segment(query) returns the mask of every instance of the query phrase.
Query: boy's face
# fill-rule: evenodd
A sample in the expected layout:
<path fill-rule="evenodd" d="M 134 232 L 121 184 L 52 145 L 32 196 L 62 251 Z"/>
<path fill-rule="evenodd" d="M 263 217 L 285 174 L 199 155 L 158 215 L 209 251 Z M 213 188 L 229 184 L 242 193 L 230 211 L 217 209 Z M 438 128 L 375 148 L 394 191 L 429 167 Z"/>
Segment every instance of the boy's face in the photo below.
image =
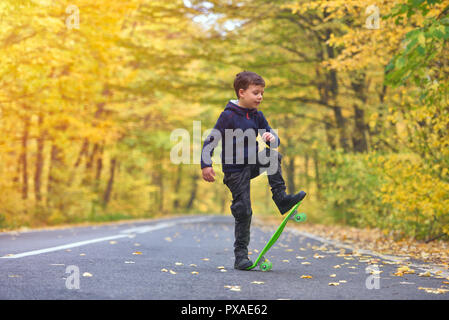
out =
<path fill-rule="evenodd" d="M 259 85 L 255 85 L 251 84 L 246 90 L 242 89 L 239 90 L 239 104 L 244 107 L 247 108 L 254 109 L 252 108 L 257 108 L 259 106 L 263 99 L 264 87 Z"/>

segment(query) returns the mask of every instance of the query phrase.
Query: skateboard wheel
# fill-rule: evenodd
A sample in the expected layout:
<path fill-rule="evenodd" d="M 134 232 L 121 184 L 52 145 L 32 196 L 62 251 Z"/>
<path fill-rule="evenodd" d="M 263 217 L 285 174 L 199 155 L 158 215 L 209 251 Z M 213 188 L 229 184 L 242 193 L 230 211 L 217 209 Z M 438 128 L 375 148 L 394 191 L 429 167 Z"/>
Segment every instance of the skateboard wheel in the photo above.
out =
<path fill-rule="evenodd" d="M 265 259 L 265 261 L 261 263 L 260 267 L 261 271 L 268 271 L 272 269 L 272 265 L 271 261 L 270 261 L 267 259 Z"/>
<path fill-rule="evenodd" d="M 304 213 L 296 213 L 294 216 L 295 223 L 296 222 L 304 222 L 306 219 L 306 214 Z"/>
<path fill-rule="evenodd" d="M 290 218 L 288 219 L 292 220 L 296 220 L 295 217 L 297 214 L 298 214 L 296 208 L 293 213 L 290 214 Z"/>

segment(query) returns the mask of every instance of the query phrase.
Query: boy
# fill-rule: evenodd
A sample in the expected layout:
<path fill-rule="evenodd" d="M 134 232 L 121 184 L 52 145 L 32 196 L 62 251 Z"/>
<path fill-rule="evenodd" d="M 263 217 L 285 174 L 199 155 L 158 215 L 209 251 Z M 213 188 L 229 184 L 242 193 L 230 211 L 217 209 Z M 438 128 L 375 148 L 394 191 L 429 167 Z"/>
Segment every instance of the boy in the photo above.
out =
<path fill-rule="evenodd" d="M 243 71 L 237 75 L 234 81 L 234 87 L 238 100 L 230 100 L 219 118 L 214 128 L 204 142 L 201 160 L 202 175 L 204 180 L 210 182 L 215 181 L 211 158 L 215 147 L 220 139 L 222 140 L 222 169 L 224 173 L 223 183 L 231 190 L 233 200 L 230 208 L 235 220 L 235 237 L 234 248 L 235 260 L 234 269 L 245 270 L 254 263 L 248 257 L 248 247 L 250 240 L 250 228 L 252 213 L 250 198 L 250 181 L 266 170 L 271 190 L 273 199 L 281 214 L 288 212 L 294 205 L 305 197 L 306 193 L 302 191 L 294 195 L 287 195 L 285 183 L 281 171 L 281 155 L 273 149 L 280 144 L 279 138 L 269 125 L 262 112 L 257 110 L 263 98 L 265 83 L 262 77 L 255 73 L 247 71 Z M 264 148 L 260 153 L 256 139 L 258 133 L 270 148 Z"/>

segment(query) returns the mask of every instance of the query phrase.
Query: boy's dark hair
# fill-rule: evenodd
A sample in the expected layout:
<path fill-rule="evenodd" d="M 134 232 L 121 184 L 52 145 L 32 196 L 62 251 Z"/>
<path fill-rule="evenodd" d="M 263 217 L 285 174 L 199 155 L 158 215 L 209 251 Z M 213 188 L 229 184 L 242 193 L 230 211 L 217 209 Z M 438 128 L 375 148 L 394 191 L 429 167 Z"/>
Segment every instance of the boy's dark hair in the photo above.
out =
<path fill-rule="evenodd" d="M 248 71 L 244 71 L 237 74 L 235 79 L 234 82 L 234 87 L 238 100 L 239 98 L 239 90 L 241 89 L 246 90 L 251 85 L 259 85 L 265 87 L 265 82 L 263 78 L 259 75 L 253 72 Z"/>

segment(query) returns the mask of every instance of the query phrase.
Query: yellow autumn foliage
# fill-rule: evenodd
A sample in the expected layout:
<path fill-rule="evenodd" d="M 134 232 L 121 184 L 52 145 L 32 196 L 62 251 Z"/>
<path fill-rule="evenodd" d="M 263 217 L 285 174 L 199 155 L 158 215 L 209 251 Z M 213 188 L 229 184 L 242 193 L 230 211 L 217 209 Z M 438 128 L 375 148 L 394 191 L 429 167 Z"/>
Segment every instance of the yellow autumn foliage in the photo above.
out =
<path fill-rule="evenodd" d="M 412 235 L 418 237 L 423 237 L 427 235 L 437 236 L 443 234 L 448 235 L 449 229 L 449 214 L 447 210 L 449 207 L 449 183 L 439 178 L 430 169 L 426 167 L 425 163 L 414 155 L 410 154 L 408 155 L 391 155 L 387 157 L 377 159 L 372 163 L 377 169 L 379 173 L 384 175 L 385 182 L 376 193 L 382 200 L 382 203 L 389 208 L 386 223 L 391 231 L 395 231 L 395 224 L 402 224 L 407 235 Z"/>

